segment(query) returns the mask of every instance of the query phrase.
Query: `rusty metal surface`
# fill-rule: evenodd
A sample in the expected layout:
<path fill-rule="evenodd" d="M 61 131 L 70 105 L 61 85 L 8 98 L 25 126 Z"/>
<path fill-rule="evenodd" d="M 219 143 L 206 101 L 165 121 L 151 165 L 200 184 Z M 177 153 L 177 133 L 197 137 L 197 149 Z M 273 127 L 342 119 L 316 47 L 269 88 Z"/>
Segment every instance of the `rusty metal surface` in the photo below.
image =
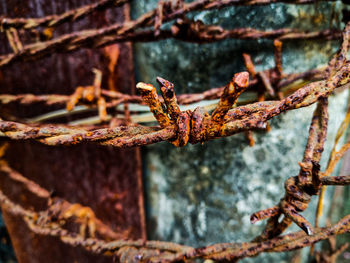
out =
<path fill-rule="evenodd" d="M 79 85 L 87 85 L 91 83 L 94 77 L 91 71 L 94 67 L 102 69 L 105 77 L 102 81 L 106 81 L 108 76 L 108 65 L 110 58 L 108 53 L 103 49 L 92 50 L 90 49 L 79 49 L 78 51 L 68 54 L 55 54 L 38 62 L 25 62 L 14 65 L 0 71 L 0 83 L 2 87 L 2 92 L 15 94 L 20 93 L 52 93 L 69 94 L 73 93 L 75 87 Z M 36 1 L 32 0 L 28 1 L 22 1 L 16 0 L 12 1 L 0 0 L 0 15 L 4 15 L 10 17 L 38 17 L 55 13 L 59 14 L 65 11 L 79 7 L 96 1 L 87 0 L 73 1 L 52 1 L 44 0 Z M 91 15 L 89 18 L 85 18 L 73 24 L 65 24 L 58 27 L 52 35 L 70 32 L 85 28 L 98 28 L 110 23 L 121 22 L 129 19 L 128 8 L 127 6 L 122 9 L 117 8 Z M 129 92 L 134 83 L 132 61 L 131 48 L 131 44 L 118 44 L 120 50 L 120 54 L 115 72 L 118 77 L 117 87 L 119 91 L 125 92 Z M 0 54 L 4 54 L 12 52 L 5 35 L 1 33 L 0 38 Z"/>
<path fill-rule="evenodd" d="M 49 147 L 30 142 L 24 143 L 11 143 L 7 153 L 6 160 L 27 177 L 44 187 L 55 192 L 57 196 L 64 198 L 73 203 L 77 202 L 91 207 L 97 216 L 114 230 L 129 233 L 126 237 L 131 238 L 145 238 L 145 228 L 141 173 L 141 162 L 139 149 L 118 149 L 93 145 L 82 145 L 78 147 Z M 82 49 L 73 53 L 65 54 L 56 54 L 36 62 L 16 64 L 0 71 L 0 83 L 2 92 L 17 94 L 30 92 L 35 94 L 48 93 L 72 94 L 77 86 L 90 84 L 94 77 L 91 71 L 94 67 L 102 70 L 104 78 L 101 86 L 112 87 L 108 83 L 109 79 L 113 79 L 114 89 L 125 93 L 134 94 L 134 85 L 132 51 L 130 44 L 119 44 L 113 48 L 119 50 L 119 56 L 112 72 L 108 67 L 113 55 L 113 49 L 98 49 L 94 50 Z M 21 220 L 4 212 L 4 217 L 19 262 L 110 262 L 111 258 L 97 257 L 79 248 L 71 248 L 61 243 L 58 239 L 38 236 L 31 233 Z M 0 0 L 0 14 L 12 17 L 39 17 L 51 14 L 58 14 L 71 9 L 94 2 L 89 0 L 71 1 L 50 1 L 46 0 L 36 1 L 10 1 Z M 129 19 L 128 6 L 96 14 L 75 23 L 60 25 L 54 33 L 70 32 L 88 27 L 97 28 L 110 23 L 121 22 Z M 31 116 L 43 111 L 43 106 L 26 107 L 24 110 L 12 109 L 22 116 Z M 3 34 L 0 34 L 0 53 L 4 54 L 11 51 Z M 26 196 L 19 196 L 14 187 L 13 197 L 25 204 Z M 5 184 L 4 188 L 8 190 L 14 185 Z"/>

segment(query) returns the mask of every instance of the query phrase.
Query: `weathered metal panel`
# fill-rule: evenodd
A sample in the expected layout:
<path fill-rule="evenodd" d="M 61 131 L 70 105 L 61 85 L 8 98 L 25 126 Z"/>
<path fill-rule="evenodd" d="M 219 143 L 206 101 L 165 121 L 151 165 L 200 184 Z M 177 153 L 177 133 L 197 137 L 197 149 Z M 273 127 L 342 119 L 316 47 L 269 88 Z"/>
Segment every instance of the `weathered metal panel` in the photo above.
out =
<path fill-rule="evenodd" d="M 126 233 L 128 238 L 145 238 L 145 229 L 142 180 L 141 176 L 141 162 L 139 149 L 118 149 L 93 145 L 83 145 L 76 147 L 49 147 L 33 143 L 11 143 L 6 156 L 10 165 L 27 177 L 50 191 L 54 191 L 58 196 L 66 199 L 72 203 L 79 203 L 92 208 L 98 218 L 108 225 L 114 230 Z M 131 43 L 114 45 L 114 51 L 118 48 L 120 54 L 113 72 L 108 68 L 113 50 L 104 48 L 94 50 L 82 49 L 70 54 L 56 54 L 35 62 L 16 63 L 0 71 L 0 79 L 1 93 L 17 94 L 22 93 L 47 94 L 53 93 L 66 94 L 72 94 L 76 86 L 91 84 L 94 77 L 91 69 L 97 68 L 103 71 L 103 87 L 113 88 L 108 82 L 110 78 L 114 81 L 114 88 L 125 93 L 134 93 L 134 80 L 132 50 Z M 40 237 L 30 232 L 22 221 L 4 212 L 4 217 L 19 262 L 107 262 L 103 257 L 96 257 L 78 248 L 70 248 L 63 244 L 56 238 Z M 69 1 L 50 1 L 46 0 L 10 1 L 0 0 L 0 15 L 11 17 L 40 17 L 51 14 L 56 14 L 94 2 L 89 0 Z M 58 27 L 54 34 L 61 34 L 85 28 L 97 28 L 112 23 L 129 19 L 129 6 L 122 8 L 114 8 L 105 12 L 100 12 L 73 24 L 65 24 Z M 45 111 L 42 105 L 21 109 L 13 107 L 9 111 L 28 117 Z M 0 53 L 5 54 L 11 51 L 4 34 L 0 34 Z M 11 190 L 11 184 L 5 187 Z"/>

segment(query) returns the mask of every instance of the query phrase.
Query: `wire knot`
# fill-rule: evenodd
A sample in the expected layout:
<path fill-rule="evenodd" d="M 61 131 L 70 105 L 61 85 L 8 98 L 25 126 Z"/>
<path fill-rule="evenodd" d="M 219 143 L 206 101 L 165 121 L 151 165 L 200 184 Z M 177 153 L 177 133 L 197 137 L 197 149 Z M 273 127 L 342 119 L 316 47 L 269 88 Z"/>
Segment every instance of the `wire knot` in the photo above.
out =
<path fill-rule="evenodd" d="M 234 75 L 233 79 L 225 88 L 218 104 L 216 108 L 210 116 L 204 107 L 198 107 L 192 110 L 181 111 L 176 99 L 174 88 L 174 84 L 162 78 L 157 77 L 157 82 L 159 83 L 161 92 L 164 100 L 164 104 L 160 101 L 155 88 L 150 84 L 143 83 L 141 82 L 136 85 L 141 94 L 143 100 L 149 107 L 154 116 L 162 128 L 173 126 L 177 135 L 168 141 L 175 146 L 180 147 L 184 146 L 189 142 L 193 144 L 199 143 L 207 140 L 213 138 L 220 136 L 223 124 L 225 123 L 225 117 L 236 102 L 239 96 L 248 86 L 249 74 L 246 72 L 242 72 Z"/>

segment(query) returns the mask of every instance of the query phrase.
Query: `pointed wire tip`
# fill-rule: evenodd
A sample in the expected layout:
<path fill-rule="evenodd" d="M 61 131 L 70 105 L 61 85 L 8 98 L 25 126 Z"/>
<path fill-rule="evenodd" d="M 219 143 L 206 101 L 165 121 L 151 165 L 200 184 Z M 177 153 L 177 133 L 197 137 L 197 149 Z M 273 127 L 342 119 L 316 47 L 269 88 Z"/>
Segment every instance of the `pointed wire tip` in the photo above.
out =
<path fill-rule="evenodd" d="M 257 123 L 256 128 L 265 129 L 267 127 L 267 123 L 262 121 L 261 121 Z"/>
<path fill-rule="evenodd" d="M 305 233 L 310 236 L 311 235 L 313 235 L 313 230 L 311 226 L 308 226 L 305 224 L 303 222 L 301 227 L 303 231 L 304 230 Z"/>
<path fill-rule="evenodd" d="M 166 87 L 166 88 L 175 86 L 172 84 L 174 83 L 172 83 L 169 81 L 165 79 L 160 77 L 156 77 L 156 81 L 162 86 Z"/>
<path fill-rule="evenodd" d="M 137 82 L 136 88 L 139 89 L 148 90 L 152 90 L 153 88 L 153 86 L 152 85 L 141 82 L 139 82 L 138 84 Z"/>
<path fill-rule="evenodd" d="M 249 73 L 245 71 L 243 72 L 242 72 L 235 74 L 234 79 L 234 83 L 240 87 L 246 87 L 248 86 L 249 78 Z"/>
<path fill-rule="evenodd" d="M 251 224 L 253 224 L 257 222 L 258 221 L 259 221 L 258 217 L 254 214 L 252 216 L 251 214 L 250 220 Z"/>

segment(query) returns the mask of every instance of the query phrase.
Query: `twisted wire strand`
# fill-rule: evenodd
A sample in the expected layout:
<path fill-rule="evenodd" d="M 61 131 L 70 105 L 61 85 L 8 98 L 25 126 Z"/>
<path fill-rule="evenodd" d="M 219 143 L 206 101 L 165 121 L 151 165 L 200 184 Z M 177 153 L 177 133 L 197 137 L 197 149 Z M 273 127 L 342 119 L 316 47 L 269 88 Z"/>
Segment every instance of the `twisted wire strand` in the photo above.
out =
<path fill-rule="evenodd" d="M 0 28 L 10 28 L 10 27 L 18 29 L 32 29 L 40 26 L 49 27 L 54 27 L 66 22 L 73 22 L 84 17 L 89 15 L 95 11 L 102 11 L 113 6 L 119 6 L 131 1 L 129 0 L 99 0 L 98 2 L 67 11 L 59 15 L 51 15 L 40 18 L 14 18 L 2 17 L 0 21 Z M 198 11 L 198 9 L 208 10 L 216 8 L 223 8 L 232 5 L 266 5 L 280 2 L 290 4 L 311 4 L 321 1 L 311 0 L 296 0 L 292 1 L 284 0 L 255 0 L 251 1 L 243 0 L 238 0 L 210 1 L 197 0 L 192 3 L 177 5 L 179 7 L 193 11 Z M 331 2 L 336 0 L 321 0 L 324 1 Z M 181 9 L 176 11 L 181 12 Z"/>
<path fill-rule="evenodd" d="M 199 107 L 193 111 L 187 111 L 185 118 L 187 125 L 184 126 L 186 130 L 183 134 L 188 137 L 180 146 L 184 146 L 188 142 L 197 143 L 217 138 L 230 136 L 242 131 L 266 127 L 266 122 L 270 119 L 286 111 L 308 106 L 314 103 L 321 97 L 327 97 L 336 88 L 347 84 L 350 79 L 350 62 L 346 62 L 338 71 L 327 80 L 313 82 L 296 91 L 291 95 L 279 101 L 269 101 L 259 102 L 235 108 L 226 112 L 222 120 L 219 125 L 215 124 L 206 111 Z M 141 146 L 163 141 L 172 141 L 177 139 L 179 134 L 179 123 L 176 121 L 169 122 L 169 125 L 160 129 L 159 127 L 131 126 L 121 126 L 114 128 L 92 129 L 67 127 L 63 125 L 47 125 L 33 126 L 7 121 L 0 120 L 0 131 L 2 135 L 12 139 L 22 140 L 27 139 L 35 139 L 47 145 L 76 144 L 83 142 L 91 141 L 106 145 L 112 145 L 118 147 L 128 147 Z M 160 111 L 158 95 L 152 99 L 148 101 L 149 105 L 156 102 Z M 232 93 L 230 99 L 233 99 L 235 93 Z M 167 116 L 171 112 L 166 112 L 163 116 Z M 150 86 L 148 83 L 143 86 Z M 244 75 L 248 73 L 239 73 Z"/>
<path fill-rule="evenodd" d="M 28 30 L 39 27 L 47 27 L 51 28 L 56 27 L 64 23 L 69 22 L 74 22 L 79 20 L 97 11 L 103 11 L 111 7 L 119 7 L 131 0 L 100 0 L 95 3 L 90 4 L 74 9 L 65 12 L 59 15 L 51 15 L 40 18 L 16 18 L 0 17 L 0 27 L 3 31 L 9 28 L 22 29 Z"/>
<path fill-rule="evenodd" d="M 305 210 L 307 207 L 312 195 L 319 195 L 321 191 L 322 185 L 332 184 L 344 185 L 348 180 L 347 176 L 335 179 L 328 176 L 321 177 L 319 164 L 327 134 L 328 112 L 328 100 L 327 96 L 320 96 L 318 105 L 314 112 L 309 131 L 309 135 L 304 155 L 303 161 L 299 164 L 301 168 L 298 176 L 290 177 L 285 183 L 285 187 L 286 193 L 277 206 L 267 209 L 259 211 L 251 215 L 251 223 L 264 219 L 269 218 L 266 226 L 262 234 L 253 240 L 265 240 L 280 235 L 293 221 L 310 236 L 313 232 L 313 226 L 299 213 Z M 337 75 L 340 69 L 348 63 L 347 58 L 346 59 L 349 48 L 350 30 L 350 23 L 348 23 L 343 32 L 343 42 L 338 51 L 330 61 L 326 71 L 328 76 L 327 85 L 334 85 L 333 77 Z M 335 161 L 336 163 L 348 148 L 349 148 L 346 144 L 341 150 L 341 154 Z M 282 214 L 284 217 L 280 223 L 279 218 Z M 342 76 L 349 74 L 344 72 Z"/>
<path fill-rule="evenodd" d="M 0 104 L 4 105 L 12 103 L 17 103 L 25 105 L 29 105 L 35 103 L 44 103 L 48 105 L 66 104 L 70 100 L 72 95 L 49 94 L 45 95 L 23 94 L 11 95 L 13 94 L 0 94 Z M 191 93 L 176 95 L 176 100 L 179 105 L 186 105 L 202 101 L 203 100 L 210 100 L 220 98 L 225 87 L 217 87 L 205 91 L 201 93 Z M 304 72 L 287 74 L 283 77 L 278 85 L 279 90 L 295 82 L 302 80 L 308 81 L 324 79 L 324 70 L 320 69 L 313 69 Z M 106 100 L 111 100 L 107 103 L 107 107 L 112 107 L 117 105 L 117 103 L 131 103 L 144 104 L 144 103 L 140 95 L 131 95 L 105 89 L 101 89 L 101 95 L 105 97 Z M 259 79 L 251 74 L 251 78 L 248 84 L 247 91 L 255 91 L 256 87 L 259 83 Z M 271 75 L 273 68 L 265 71 L 267 75 Z M 286 90 L 287 95 L 291 95 Z M 162 103 L 164 101 L 160 98 Z"/>
<path fill-rule="evenodd" d="M 74 247 L 79 246 L 95 254 L 102 254 L 108 252 L 116 256 L 121 260 L 134 259 L 149 262 L 176 262 L 188 259 L 194 259 L 199 258 L 216 260 L 218 262 L 256 256 L 263 252 L 280 252 L 289 251 L 312 245 L 317 242 L 327 239 L 332 236 L 350 232 L 350 216 L 346 216 L 333 226 L 326 228 L 315 228 L 313 235 L 308 236 L 302 231 L 297 232 L 259 242 L 229 243 L 220 243 L 200 248 L 195 248 L 174 243 L 158 241 L 134 240 L 127 240 L 123 239 L 108 241 L 91 237 L 84 237 L 81 235 L 63 228 L 61 224 L 51 220 L 48 216 L 48 210 L 37 212 L 31 211 L 12 201 L 0 189 L 0 201 L 2 209 L 11 214 L 20 217 L 33 233 L 39 235 L 57 237 L 64 243 Z M 39 186 L 34 182 L 24 177 L 1 161 L 1 172 L 15 180 L 31 190 L 33 194 L 37 194 L 36 188 L 40 188 L 40 192 L 46 193 L 43 198 L 47 198 L 48 192 Z"/>
<path fill-rule="evenodd" d="M 21 48 L 15 48 L 13 53 L 0 56 L 0 68 L 7 66 L 17 61 L 33 61 L 49 55 L 55 52 L 70 52 L 83 47 L 95 48 L 118 42 L 131 41 L 155 41 L 167 38 L 176 38 L 184 41 L 201 42 L 208 42 L 219 41 L 228 38 L 251 39 L 263 38 L 302 39 L 318 38 L 335 39 L 340 38 L 340 32 L 336 30 L 328 30 L 316 32 L 304 32 L 294 29 L 283 29 L 268 31 L 266 32 L 248 28 L 244 28 L 229 30 L 225 30 L 217 26 L 204 25 L 200 21 L 194 22 L 188 22 L 184 17 L 187 13 L 202 10 L 217 9 L 232 5 L 249 5 L 268 4 L 277 1 L 237 1 L 233 0 L 221 1 L 199 0 L 192 2 L 173 5 L 168 1 L 165 9 L 163 7 L 160 15 L 158 7 L 142 15 L 134 21 L 126 22 L 122 24 L 117 23 L 103 28 L 84 30 L 63 35 L 51 40 L 26 45 Z M 173 24 L 172 30 L 160 30 L 160 25 L 164 22 L 169 22 L 180 17 L 182 22 Z M 47 21 L 66 21 L 64 14 L 53 20 L 48 18 Z M 76 11 L 68 11 L 68 18 L 73 19 L 77 13 Z M 305 4 L 314 2 L 316 1 L 293 1 L 293 3 Z M 14 47 L 21 41 L 16 41 L 12 38 L 8 38 Z M 144 28 L 156 25 L 153 30 L 148 30 Z M 118 1 L 119 4 L 123 4 L 127 1 Z M 7 20 L 2 19 L 3 23 Z M 83 12 L 84 15 L 89 12 Z"/>
<path fill-rule="evenodd" d="M 346 58 L 349 45 L 350 26 L 348 24 L 343 34 L 343 43 L 340 50 L 330 62 L 327 73 L 327 79 L 313 82 L 307 85 L 280 101 L 263 101 L 231 109 L 238 97 L 248 86 L 248 72 L 237 73 L 229 84 L 223 88 L 219 104 L 212 114 L 199 107 L 192 111 L 180 111 L 174 91 L 174 85 L 169 81 L 159 78 L 165 109 L 153 86 L 145 83 L 139 83 L 138 87 L 144 102 L 149 106 L 161 127 L 125 126 L 110 128 L 79 127 L 75 128 L 63 125 L 30 125 L 0 120 L 0 131 L 2 135 L 15 140 L 35 139 L 47 145 L 76 144 L 84 142 L 92 142 L 119 147 L 129 147 L 145 145 L 162 141 L 168 141 L 179 148 L 189 143 L 197 143 L 221 137 L 229 136 L 242 131 L 265 127 L 268 120 L 288 110 L 305 107 L 318 102 L 309 132 L 309 137 L 299 175 L 288 179 L 285 184 L 286 194 L 279 204 L 269 209 L 257 212 L 251 217 L 253 221 L 269 218 L 265 231 L 251 243 L 234 243 L 218 244 L 198 249 L 165 242 L 140 240 L 134 241 L 117 240 L 112 242 L 90 238 L 85 238 L 78 234 L 70 232 L 54 222 L 46 221 L 37 222 L 37 213 L 27 210 L 12 201 L 0 190 L 0 199 L 3 209 L 22 218 L 27 225 L 34 233 L 58 237 L 65 243 L 75 246 L 81 246 L 90 251 L 100 254 L 108 251 L 114 253 L 121 259 L 133 258 L 151 262 L 172 262 L 196 258 L 207 258 L 219 261 L 233 260 L 257 255 L 262 252 L 276 252 L 287 251 L 311 245 L 334 235 L 350 232 L 350 216 L 346 216 L 335 225 L 328 228 L 315 228 L 298 213 L 306 209 L 312 195 L 317 195 L 322 185 L 348 185 L 350 181 L 349 176 L 332 177 L 328 176 L 321 177 L 319 163 L 327 131 L 327 98 L 336 88 L 348 84 L 350 79 L 350 63 Z M 13 46 L 15 53 L 0 57 L 0 67 L 8 65 L 17 60 L 37 59 L 61 48 L 65 51 L 71 51 L 84 46 L 88 41 L 93 41 L 92 47 L 105 45 L 115 41 L 159 39 L 170 37 L 187 40 L 191 38 L 197 41 L 215 41 L 229 37 L 250 38 L 270 37 L 284 39 L 287 35 L 290 39 L 310 37 L 340 37 L 339 32 L 318 32 L 307 35 L 294 31 L 279 31 L 264 33 L 245 29 L 225 30 L 219 27 L 204 24 L 183 19 L 183 15 L 194 10 L 203 10 L 237 4 L 253 5 L 271 3 L 276 1 L 220 1 L 200 0 L 187 4 L 179 2 L 176 8 L 164 4 L 134 21 L 115 25 L 96 31 L 83 31 L 88 34 L 83 37 L 76 32 L 45 42 L 22 47 L 16 43 Z M 304 230 L 299 232 L 277 237 L 289 226 L 293 221 Z M 160 30 L 162 23 L 181 17 L 170 31 Z M 34 189 L 34 184 L 18 175 L 16 179 Z M 155 29 L 135 33 L 133 30 L 151 26 Z M 292 3 L 309 3 L 314 1 L 300 0 Z M 17 36 L 14 30 L 9 36 L 14 40 Z M 350 147 L 343 148 L 342 154 Z M 55 98 L 62 101 L 65 97 Z M 285 217 L 279 222 L 280 215 Z"/>

